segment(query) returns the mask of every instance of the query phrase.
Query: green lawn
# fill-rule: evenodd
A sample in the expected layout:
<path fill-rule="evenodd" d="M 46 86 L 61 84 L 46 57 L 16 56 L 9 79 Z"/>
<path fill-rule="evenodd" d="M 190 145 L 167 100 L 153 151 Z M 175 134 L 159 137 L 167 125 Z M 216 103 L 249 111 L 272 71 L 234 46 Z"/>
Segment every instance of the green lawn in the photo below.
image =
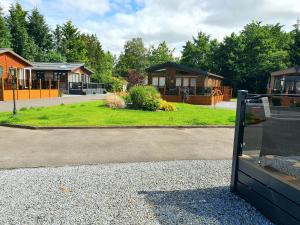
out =
<path fill-rule="evenodd" d="M 85 102 L 77 104 L 55 106 L 24 109 L 19 110 L 17 117 L 12 117 L 11 113 L 0 113 L 0 123 L 17 124 L 39 126 L 105 126 L 150 125 L 233 125 L 235 121 L 235 113 L 233 110 L 219 109 L 215 109 L 207 107 L 178 103 L 176 105 L 178 109 L 177 111 L 171 112 L 160 111 L 154 112 L 126 109 L 111 109 L 106 107 L 103 101 L 96 101 L 94 102 Z"/>

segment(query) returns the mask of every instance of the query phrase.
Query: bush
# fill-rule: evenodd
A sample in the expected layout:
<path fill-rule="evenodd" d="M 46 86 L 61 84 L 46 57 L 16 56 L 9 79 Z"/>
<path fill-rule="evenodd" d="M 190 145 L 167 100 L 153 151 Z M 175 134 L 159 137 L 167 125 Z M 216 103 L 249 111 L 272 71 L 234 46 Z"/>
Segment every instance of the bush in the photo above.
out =
<path fill-rule="evenodd" d="M 172 103 L 168 102 L 164 100 L 160 100 L 160 105 L 159 109 L 165 111 L 176 111 L 176 106 Z"/>
<path fill-rule="evenodd" d="M 113 92 L 119 92 L 123 91 L 123 85 L 125 84 L 125 80 L 115 77 L 112 77 L 111 82 L 110 80 L 111 84 L 111 88 Z"/>
<path fill-rule="evenodd" d="M 111 108 L 125 108 L 126 106 L 126 105 L 123 99 L 115 94 L 114 94 L 107 96 L 105 100 L 105 105 Z"/>
<path fill-rule="evenodd" d="M 151 111 L 155 111 L 159 109 L 160 104 L 159 103 L 160 99 L 160 95 L 159 93 L 154 87 L 150 86 L 135 86 L 130 89 L 129 94 L 127 101 L 129 100 L 131 103 L 133 108 Z"/>

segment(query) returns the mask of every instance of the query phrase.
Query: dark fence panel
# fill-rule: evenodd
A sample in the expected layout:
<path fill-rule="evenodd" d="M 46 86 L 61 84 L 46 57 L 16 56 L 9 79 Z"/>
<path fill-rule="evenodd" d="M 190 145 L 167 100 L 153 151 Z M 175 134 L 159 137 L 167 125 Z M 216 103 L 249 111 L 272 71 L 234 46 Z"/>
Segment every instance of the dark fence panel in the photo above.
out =
<path fill-rule="evenodd" d="M 234 146 L 234 155 L 233 160 L 231 190 L 250 202 L 275 223 L 282 224 L 300 224 L 300 138 L 300 96 L 294 95 L 253 95 L 247 94 L 245 98 L 239 93 Z"/>

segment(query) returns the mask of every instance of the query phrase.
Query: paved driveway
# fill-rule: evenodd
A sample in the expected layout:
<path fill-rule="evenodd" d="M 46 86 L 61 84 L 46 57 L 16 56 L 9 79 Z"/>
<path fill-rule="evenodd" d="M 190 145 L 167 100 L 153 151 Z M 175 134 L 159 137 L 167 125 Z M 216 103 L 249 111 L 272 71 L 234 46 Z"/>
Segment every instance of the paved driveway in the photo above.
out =
<path fill-rule="evenodd" d="M 38 167 L 49 166 L 56 166 L 124 162 L 158 161 L 167 160 L 183 160 L 206 159 L 231 159 L 232 153 L 233 134 L 234 130 L 230 128 L 202 128 L 180 129 L 154 129 L 150 128 L 144 129 L 85 129 L 40 130 L 31 130 L 0 127 L 0 168 Z"/>
<path fill-rule="evenodd" d="M 17 109 L 24 107 L 28 108 L 33 107 L 43 107 L 64 104 L 68 104 L 77 103 L 85 101 L 91 101 L 95 100 L 104 99 L 106 96 L 106 94 L 98 94 L 100 95 L 96 95 L 76 96 L 67 96 L 56 98 L 37 99 L 25 100 L 21 100 L 17 101 Z M 11 101 L 0 101 L 0 112 L 12 111 L 13 106 L 13 102 Z"/>

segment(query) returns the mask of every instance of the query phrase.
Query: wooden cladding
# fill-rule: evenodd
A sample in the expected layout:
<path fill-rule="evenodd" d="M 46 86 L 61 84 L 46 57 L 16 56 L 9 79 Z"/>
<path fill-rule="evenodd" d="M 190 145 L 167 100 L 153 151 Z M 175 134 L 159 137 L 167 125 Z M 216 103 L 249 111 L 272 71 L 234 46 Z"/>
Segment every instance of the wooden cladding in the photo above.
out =
<path fill-rule="evenodd" d="M 55 82 L 55 85 L 53 85 L 53 81 L 49 80 L 50 81 L 42 82 L 43 81 L 39 80 L 36 82 L 30 82 L 27 89 L 20 89 L 20 83 L 19 79 L 17 79 L 15 92 L 16 100 L 35 99 L 42 98 L 46 98 L 59 97 L 59 81 Z M 1 82 L 0 97 L 0 101 L 6 101 L 13 100 L 12 80 L 8 79 L 3 79 L 2 77 Z"/>

